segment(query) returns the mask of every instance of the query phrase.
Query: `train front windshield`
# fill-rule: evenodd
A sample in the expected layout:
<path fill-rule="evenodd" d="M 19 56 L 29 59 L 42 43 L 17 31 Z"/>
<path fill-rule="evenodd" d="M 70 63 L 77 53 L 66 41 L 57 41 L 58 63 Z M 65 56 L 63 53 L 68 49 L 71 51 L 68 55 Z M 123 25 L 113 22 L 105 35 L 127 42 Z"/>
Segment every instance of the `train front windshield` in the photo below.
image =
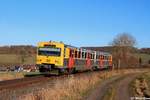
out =
<path fill-rule="evenodd" d="M 60 56 L 61 54 L 61 49 L 59 48 L 38 48 L 38 55 L 47 56 Z"/>

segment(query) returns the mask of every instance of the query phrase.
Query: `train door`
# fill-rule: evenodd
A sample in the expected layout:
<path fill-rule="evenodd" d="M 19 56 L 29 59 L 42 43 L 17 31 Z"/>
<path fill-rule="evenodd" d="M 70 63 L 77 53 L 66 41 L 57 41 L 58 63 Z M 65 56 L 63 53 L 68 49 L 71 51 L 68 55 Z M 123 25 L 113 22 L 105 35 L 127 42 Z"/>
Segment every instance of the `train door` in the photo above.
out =
<path fill-rule="evenodd" d="M 71 69 L 74 67 L 74 54 L 76 52 L 72 49 L 70 49 L 69 60 L 68 64 L 68 68 Z"/>

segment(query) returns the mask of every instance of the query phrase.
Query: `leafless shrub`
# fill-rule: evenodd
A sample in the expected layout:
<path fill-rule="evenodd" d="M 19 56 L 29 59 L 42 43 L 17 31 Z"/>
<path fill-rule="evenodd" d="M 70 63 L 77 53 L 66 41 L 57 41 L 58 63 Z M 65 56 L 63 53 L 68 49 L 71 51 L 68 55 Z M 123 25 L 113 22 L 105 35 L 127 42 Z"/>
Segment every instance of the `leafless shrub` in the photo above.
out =
<path fill-rule="evenodd" d="M 134 49 L 133 48 L 136 44 L 136 40 L 133 36 L 128 33 L 120 33 L 122 34 L 118 34 L 113 40 L 111 44 L 113 47 L 113 59 L 115 64 L 118 65 L 118 61 L 120 61 L 120 65 L 119 66 L 123 67 L 127 67 L 134 66 L 134 64 L 137 65 L 138 61 L 136 57 L 134 57 L 133 52 Z"/>

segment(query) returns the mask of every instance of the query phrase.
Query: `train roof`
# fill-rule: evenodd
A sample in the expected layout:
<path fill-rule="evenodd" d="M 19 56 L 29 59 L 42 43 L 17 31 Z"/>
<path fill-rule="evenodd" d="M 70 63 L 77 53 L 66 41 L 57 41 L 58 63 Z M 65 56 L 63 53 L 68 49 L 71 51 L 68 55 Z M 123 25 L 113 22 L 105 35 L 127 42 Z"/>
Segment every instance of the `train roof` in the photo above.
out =
<path fill-rule="evenodd" d="M 74 49 L 78 49 L 84 51 L 96 52 L 97 54 L 102 55 L 110 55 L 112 54 L 108 52 L 98 51 L 93 50 L 82 48 L 83 47 L 79 48 L 74 46 L 64 44 L 66 45 L 64 46 L 70 48 Z"/>
<path fill-rule="evenodd" d="M 74 46 L 64 44 L 66 45 L 64 46 L 70 48 L 74 49 L 78 49 L 78 48 Z"/>
<path fill-rule="evenodd" d="M 82 50 L 95 52 L 98 54 L 107 55 L 111 55 L 111 53 L 107 52 L 99 51 L 87 49 L 81 47 Z"/>
<path fill-rule="evenodd" d="M 68 48 L 77 49 L 85 51 L 96 52 L 98 54 L 106 55 L 110 55 L 112 54 L 108 52 L 98 51 L 93 50 L 89 49 L 86 49 L 82 47 L 80 48 L 70 45 L 65 44 L 62 42 L 50 41 L 49 42 L 61 43 L 65 45 L 64 46 Z M 39 42 L 42 43 L 49 43 L 47 42 Z"/>

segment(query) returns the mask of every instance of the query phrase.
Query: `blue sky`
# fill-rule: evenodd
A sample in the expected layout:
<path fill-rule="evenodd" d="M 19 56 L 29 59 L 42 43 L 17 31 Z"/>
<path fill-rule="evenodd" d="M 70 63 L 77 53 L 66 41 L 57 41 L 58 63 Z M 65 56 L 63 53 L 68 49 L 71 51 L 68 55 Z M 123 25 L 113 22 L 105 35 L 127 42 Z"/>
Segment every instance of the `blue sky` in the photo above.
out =
<path fill-rule="evenodd" d="M 150 0 L 0 0 L 0 45 L 12 45 L 10 44 L 17 45 L 21 44 L 36 45 L 40 41 L 47 41 L 51 40 L 58 41 L 63 41 L 64 43 L 79 47 L 82 46 L 105 46 L 109 44 L 112 40 L 118 33 L 127 32 L 131 34 L 136 38 L 138 43 L 136 47 L 150 47 Z"/>

